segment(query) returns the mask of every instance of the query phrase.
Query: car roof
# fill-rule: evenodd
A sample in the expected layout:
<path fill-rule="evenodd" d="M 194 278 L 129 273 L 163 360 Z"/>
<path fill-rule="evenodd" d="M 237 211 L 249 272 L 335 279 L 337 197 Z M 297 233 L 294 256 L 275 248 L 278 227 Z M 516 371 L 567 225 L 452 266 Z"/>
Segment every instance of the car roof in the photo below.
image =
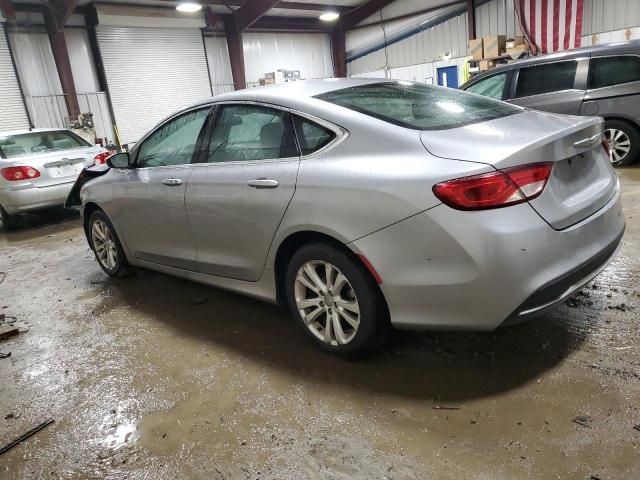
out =
<path fill-rule="evenodd" d="M 585 55 L 596 56 L 603 56 L 630 53 L 640 54 L 640 40 L 631 40 L 597 45 L 578 48 L 555 53 L 530 57 L 525 59 L 517 60 L 507 64 L 498 66 L 485 72 L 480 73 L 461 87 L 464 87 L 481 79 L 501 71 L 509 70 L 515 67 L 519 67 L 554 61 L 584 57 Z"/>
<path fill-rule="evenodd" d="M 392 82 L 396 80 L 373 78 L 324 78 L 326 79 L 304 80 L 249 88 L 223 94 L 203 100 L 187 108 L 223 101 L 252 101 L 276 104 L 284 107 L 295 108 L 300 108 L 319 101 L 313 97 L 320 94 L 341 89 L 378 83 Z"/>
<path fill-rule="evenodd" d="M 33 133 L 53 132 L 60 131 L 68 131 L 68 129 L 62 128 L 34 128 L 32 129 L 11 130 L 7 131 L 0 131 L 0 137 L 12 135 L 19 135 Z"/>

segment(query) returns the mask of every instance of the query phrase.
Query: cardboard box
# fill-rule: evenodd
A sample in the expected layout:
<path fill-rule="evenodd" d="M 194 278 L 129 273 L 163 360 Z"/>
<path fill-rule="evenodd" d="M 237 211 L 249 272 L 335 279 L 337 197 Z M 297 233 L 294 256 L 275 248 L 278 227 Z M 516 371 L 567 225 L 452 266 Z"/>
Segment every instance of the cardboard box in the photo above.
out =
<path fill-rule="evenodd" d="M 480 60 L 484 57 L 483 48 L 483 38 L 478 38 L 480 39 L 475 39 L 469 40 L 468 46 L 469 50 L 469 55 L 471 55 L 474 60 Z"/>
<path fill-rule="evenodd" d="M 506 53 L 514 60 L 519 58 L 525 54 L 528 50 L 528 46 L 526 45 L 519 45 L 513 48 L 507 48 Z"/>
<path fill-rule="evenodd" d="M 488 70 L 495 67 L 495 61 L 491 60 L 483 60 L 479 62 L 479 68 L 481 72 Z"/>
<path fill-rule="evenodd" d="M 515 48 L 521 45 L 525 45 L 525 40 L 523 36 L 516 36 L 506 41 L 506 49 Z"/>
<path fill-rule="evenodd" d="M 506 45 L 506 37 L 503 35 L 498 35 L 496 36 L 483 37 L 483 46 L 484 54 L 483 58 L 491 58 L 498 57 L 505 51 Z"/>

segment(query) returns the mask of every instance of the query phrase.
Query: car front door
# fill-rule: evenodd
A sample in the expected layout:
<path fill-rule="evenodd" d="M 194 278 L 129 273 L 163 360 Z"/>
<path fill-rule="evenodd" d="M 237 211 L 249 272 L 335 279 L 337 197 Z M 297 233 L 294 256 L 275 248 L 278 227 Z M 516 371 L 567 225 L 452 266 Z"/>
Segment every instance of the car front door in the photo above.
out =
<path fill-rule="evenodd" d="M 582 101 L 585 95 L 586 83 L 586 76 L 588 68 L 588 59 L 568 60 L 522 67 L 515 72 L 511 98 L 509 102 L 520 106 L 548 112 L 578 115 Z"/>
<path fill-rule="evenodd" d="M 200 138 L 203 133 L 210 106 L 182 113 L 166 122 L 145 138 L 133 153 L 135 169 L 118 171 L 124 178 L 114 184 L 114 197 L 118 203 L 118 210 L 115 216 L 116 226 L 134 258 L 179 268 L 192 269 L 196 256 L 196 247 L 186 214 L 185 203 L 186 186 L 195 166 L 191 163 Z"/>
<path fill-rule="evenodd" d="M 197 247 L 197 270 L 203 273 L 254 282 L 260 278 L 272 240 L 294 193 L 299 163 L 299 157 L 290 113 L 284 109 L 254 104 L 231 103 L 219 105 L 205 136 L 208 148 L 201 153 L 200 165 L 196 167 L 188 183 L 186 195 L 186 208 Z"/>

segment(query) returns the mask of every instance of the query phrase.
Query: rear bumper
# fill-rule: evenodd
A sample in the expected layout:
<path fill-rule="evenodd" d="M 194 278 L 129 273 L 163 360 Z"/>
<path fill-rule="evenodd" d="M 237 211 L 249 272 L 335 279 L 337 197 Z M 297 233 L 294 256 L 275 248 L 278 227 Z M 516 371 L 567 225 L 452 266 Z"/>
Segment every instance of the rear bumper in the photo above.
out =
<path fill-rule="evenodd" d="M 0 205 L 10 214 L 14 214 L 51 206 L 63 205 L 74 183 L 75 182 L 70 182 L 51 186 L 43 187 L 36 187 L 32 186 L 0 188 Z"/>
<path fill-rule="evenodd" d="M 570 295 L 598 274 L 613 258 L 625 227 L 618 188 L 608 203 L 596 213 L 572 227 L 559 231 L 553 229 L 527 204 L 500 209 L 475 212 L 463 212 L 441 205 L 353 242 L 351 248 L 365 255 L 383 278 L 381 288 L 388 304 L 393 325 L 401 328 L 491 330 L 507 321 L 511 323 L 541 314 Z"/>

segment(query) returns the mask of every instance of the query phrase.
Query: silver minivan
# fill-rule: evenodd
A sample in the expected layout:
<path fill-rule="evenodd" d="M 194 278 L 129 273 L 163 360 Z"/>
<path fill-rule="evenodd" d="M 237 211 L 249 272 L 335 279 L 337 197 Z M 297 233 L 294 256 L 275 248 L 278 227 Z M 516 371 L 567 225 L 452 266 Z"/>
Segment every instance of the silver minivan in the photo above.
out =
<path fill-rule="evenodd" d="M 631 165 L 640 159 L 640 41 L 636 40 L 583 48 L 522 60 L 481 73 L 462 86 L 462 90 L 494 98 L 532 109 L 564 114 L 605 117 L 605 137 L 609 144 L 611 162 L 616 166 Z"/>

